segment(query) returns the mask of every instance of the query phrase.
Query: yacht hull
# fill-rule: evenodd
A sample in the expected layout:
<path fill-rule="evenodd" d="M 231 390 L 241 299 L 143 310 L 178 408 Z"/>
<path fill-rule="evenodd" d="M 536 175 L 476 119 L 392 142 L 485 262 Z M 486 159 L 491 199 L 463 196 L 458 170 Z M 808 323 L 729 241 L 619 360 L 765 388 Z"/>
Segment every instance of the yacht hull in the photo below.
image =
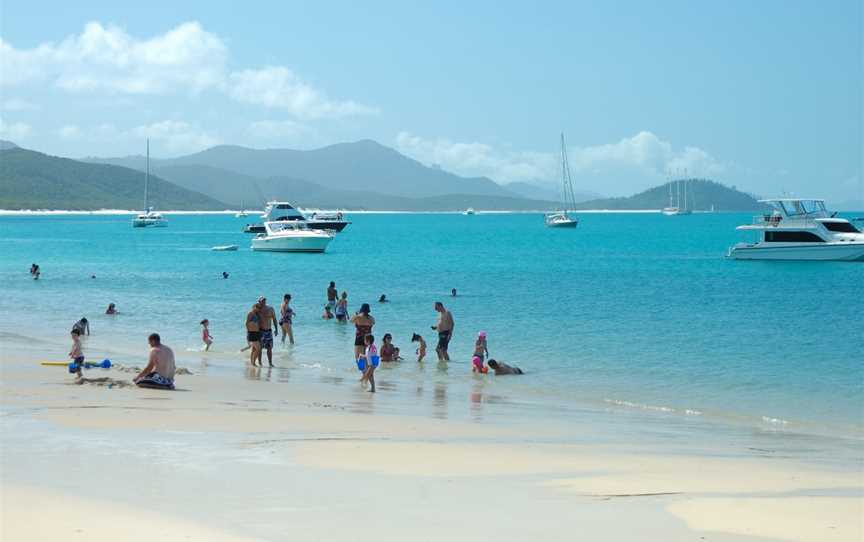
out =
<path fill-rule="evenodd" d="M 132 226 L 136 228 L 157 227 L 166 227 L 167 225 L 164 220 L 147 220 L 133 219 Z"/>
<path fill-rule="evenodd" d="M 317 253 L 323 253 L 332 239 L 332 237 L 320 237 L 288 238 L 253 238 L 251 247 L 253 251 L 278 252 L 294 252 Z"/>
<path fill-rule="evenodd" d="M 546 226 L 552 228 L 574 228 L 578 226 L 578 220 L 574 219 L 572 220 L 549 222 L 546 223 Z"/>
<path fill-rule="evenodd" d="M 744 260 L 786 260 L 809 261 L 864 261 L 864 243 L 816 243 L 808 244 L 796 243 L 794 247 L 790 245 L 772 246 L 767 246 L 763 243 L 753 245 L 741 244 L 731 247 L 728 254 L 729 258 Z"/>

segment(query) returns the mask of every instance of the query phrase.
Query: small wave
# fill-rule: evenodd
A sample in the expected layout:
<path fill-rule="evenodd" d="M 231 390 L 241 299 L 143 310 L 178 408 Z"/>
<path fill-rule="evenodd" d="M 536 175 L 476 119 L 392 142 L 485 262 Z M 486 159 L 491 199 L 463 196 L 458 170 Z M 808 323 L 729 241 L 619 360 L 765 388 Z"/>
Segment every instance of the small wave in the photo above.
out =
<path fill-rule="evenodd" d="M 688 416 L 701 416 L 702 412 L 695 409 L 678 409 L 671 407 L 654 405 L 643 403 L 639 403 L 623 400 L 607 399 L 604 402 L 618 406 L 630 408 L 634 408 L 647 411 L 651 411 L 667 413 L 675 413 L 679 412 Z"/>
<path fill-rule="evenodd" d="M 785 426 L 789 424 L 788 420 L 766 416 L 762 416 L 761 418 L 763 422 L 773 425 L 780 426 Z"/>

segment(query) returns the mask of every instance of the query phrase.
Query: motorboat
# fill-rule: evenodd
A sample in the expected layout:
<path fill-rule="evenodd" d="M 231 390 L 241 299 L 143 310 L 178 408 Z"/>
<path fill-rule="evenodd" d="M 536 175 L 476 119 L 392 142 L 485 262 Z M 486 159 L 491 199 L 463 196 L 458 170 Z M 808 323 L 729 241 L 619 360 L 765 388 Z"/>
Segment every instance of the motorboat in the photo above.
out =
<path fill-rule="evenodd" d="M 265 232 L 257 235 L 252 240 L 251 245 L 252 251 L 297 252 L 305 252 L 320 253 L 325 251 L 330 242 L 335 237 L 335 233 L 330 231 L 310 229 L 303 221 L 268 221 L 263 224 Z"/>
<path fill-rule="evenodd" d="M 466 209 L 462 214 L 468 216 L 477 214 L 474 208 L 470 207 Z"/>
<path fill-rule="evenodd" d="M 546 214 L 544 218 L 545 225 L 548 227 L 563 228 L 570 228 L 578 226 L 578 219 L 575 215 L 571 214 L 575 209 L 575 197 L 566 149 L 564 134 L 562 132 L 561 137 L 561 147 L 562 193 L 561 209 Z"/>
<path fill-rule="evenodd" d="M 784 198 L 759 200 L 771 207 L 772 212 L 754 217 L 752 223 L 740 226 L 735 229 L 756 234 L 754 243 L 739 243 L 730 248 L 727 255 L 733 259 L 848 261 L 864 261 L 864 234 L 855 224 L 828 211 L 821 199 Z"/>
<path fill-rule="evenodd" d="M 662 209 L 662 213 L 666 216 L 675 216 L 688 215 L 692 214 L 692 210 L 689 204 L 688 191 L 689 180 L 679 180 L 668 182 L 669 192 L 669 206 Z M 673 184 L 675 188 L 675 196 L 673 199 Z"/>
<path fill-rule="evenodd" d="M 303 222 L 311 229 L 316 229 L 340 232 L 351 222 L 346 221 L 341 212 L 326 212 L 316 211 L 307 216 L 295 208 L 291 203 L 282 201 L 269 201 L 266 206 L 262 218 L 264 222 L 277 222 L 281 221 L 296 222 Z M 242 231 L 248 233 L 265 233 L 264 224 L 247 224 Z"/>
<path fill-rule="evenodd" d="M 237 251 L 239 247 L 237 246 L 239 245 L 222 245 L 218 246 L 215 246 L 210 249 L 213 251 Z"/>
<path fill-rule="evenodd" d="M 152 206 L 149 203 L 149 139 L 147 139 L 146 164 L 144 190 L 144 212 L 135 216 L 132 221 L 132 226 L 137 228 L 152 227 L 163 227 L 167 226 L 167 220 L 159 213 L 154 211 Z"/>

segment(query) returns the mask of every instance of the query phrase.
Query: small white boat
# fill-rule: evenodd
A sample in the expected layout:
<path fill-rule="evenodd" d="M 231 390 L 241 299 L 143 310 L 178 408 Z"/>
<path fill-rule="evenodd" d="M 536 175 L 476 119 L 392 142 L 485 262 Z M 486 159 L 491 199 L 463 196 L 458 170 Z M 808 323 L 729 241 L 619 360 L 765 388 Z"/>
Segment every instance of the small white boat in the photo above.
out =
<path fill-rule="evenodd" d="M 734 259 L 765 260 L 857 261 L 864 261 L 864 234 L 851 222 L 827 211 L 823 200 L 786 198 L 759 201 L 773 207 L 773 212 L 755 217 L 752 224 L 737 226 L 737 230 L 755 233 L 757 238 L 754 243 L 738 243 L 729 249 L 727 256 Z"/>
<path fill-rule="evenodd" d="M 297 252 L 304 252 L 321 253 L 325 251 L 330 242 L 336 235 L 330 231 L 309 229 L 303 222 L 281 221 L 270 221 L 264 223 L 265 233 L 259 234 L 252 239 L 251 245 L 252 251 Z"/>
<path fill-rule="evenodd" d="M 474 208 L 470 207 L 466 209 L 462 214 L 468 216 L 477 214 Z"/>
<path fill-rule="evenodd" d="M 237 251 L 239 247 L 237 246 L 239 245 L 223 245 L 219 246 L 215 246 L 210 249 L 213 251 Z"/>
<path fill-rule="evenodd" d="M 137 228 L 148 227 L 163 227 L 167 226 L 167 220 L 159 213 L 154 211 L 149 204 L 149 139 L 147 139 L 146 168 L 145 174 L 144 197 L 144 212 L 136 216 L 132 221 L 132 226 Z"/>
<path fill-rule="evenodd" d="M 242 210 L 234 215 L 237 218 L 247 217 L 248 215 L 248 213 L 244 210 Z"/>
<path fill-rule="evenodd" d="M 575 210 L 575 197 L 566 149 L 564 134 L 562 132 L 561 137 L 562 186 L 563 186 L 561 209 L 546 214 L 544 218 L 545 225 L 548 227 L 565 228 L 572 228 L 578 226 L 578 218 L 570 213 Z"/>

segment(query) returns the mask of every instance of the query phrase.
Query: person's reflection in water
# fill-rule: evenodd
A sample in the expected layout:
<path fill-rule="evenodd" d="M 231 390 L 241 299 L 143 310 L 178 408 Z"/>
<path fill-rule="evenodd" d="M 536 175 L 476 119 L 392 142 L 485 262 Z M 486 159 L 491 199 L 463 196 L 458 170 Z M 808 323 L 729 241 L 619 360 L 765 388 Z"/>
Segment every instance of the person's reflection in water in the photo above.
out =
<path fill-rule="evenodd" d="M 252 365 L 246 367 L 246 378 L 250 380 L 260 380 L 261 376 L 261 372 L 260 367 L 256 366 L 250 366 Z"/>
<path fill-rule="evenodd" d="M 483 406 L 484 400 L 483 389 L 483 385 L 478 383 L 473 386 L 470 395 L 470 407 L 472 418 L 476 421 L 483 421 Z"/>
<path fill-rule="evenodd" d="M 439 382 L 435 386 L 433 400 L 433 417 L 440 419 L 448 419 L 448 408 L 447 385 Z"/>

